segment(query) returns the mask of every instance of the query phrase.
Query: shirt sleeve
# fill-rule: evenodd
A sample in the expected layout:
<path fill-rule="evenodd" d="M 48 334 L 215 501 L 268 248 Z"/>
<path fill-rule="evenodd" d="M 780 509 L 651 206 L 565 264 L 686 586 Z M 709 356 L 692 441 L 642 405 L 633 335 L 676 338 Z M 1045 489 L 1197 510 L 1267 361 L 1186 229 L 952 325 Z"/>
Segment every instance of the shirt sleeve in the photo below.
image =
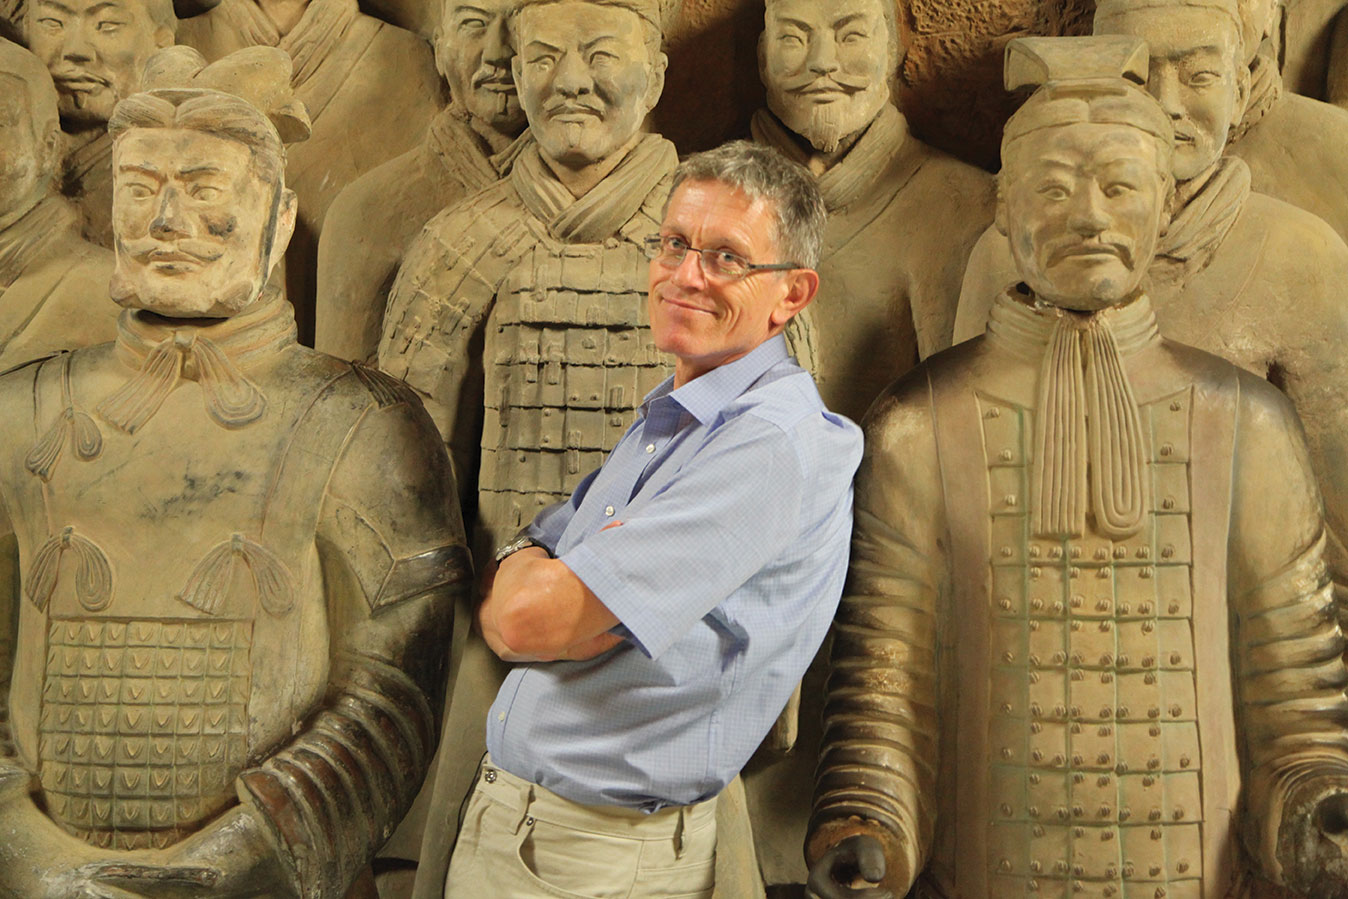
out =
<path fill-rule="evenodd" d="M 581 481 L 568 499 L 555 503 L 539 512 L 534 519 L 525 529 L 524 534 L 545 547 L 554 554 L 563 534 L 570 523 L 599 471 L 595 468 Z"/>
<path fill-rule="evenodd" d="M 594 533 L 564 555 L 561 559 L 629 630 L 632 640 L 648 657 L 658 657 L 747 580 L 788 549 L 791 540 L 797 536 L 807 473 L 789 431 L 753 415 L 743 415 L 719 427 L 663 489 L 649 500 L 630 507 L 619 517 L 623 525 Z"/>

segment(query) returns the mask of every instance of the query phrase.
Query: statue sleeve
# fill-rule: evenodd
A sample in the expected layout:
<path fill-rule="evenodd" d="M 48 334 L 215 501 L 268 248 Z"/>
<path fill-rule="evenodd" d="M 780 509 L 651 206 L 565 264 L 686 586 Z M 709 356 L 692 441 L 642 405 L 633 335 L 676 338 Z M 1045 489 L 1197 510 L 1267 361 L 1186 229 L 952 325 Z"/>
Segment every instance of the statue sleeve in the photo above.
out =
<path fill-rule="evenodd" d="M 886 847 L 887 871 L 884 886 L 904 896 L 926 860 L 933 834 L 938 739 L 936 662 L 938 605 L 947 587 L 944 506 L 925 376 L 909 376 L 878 402 L 865 423 L 866 448 L 855 486 L 855 526 L 848 582 L 834 623 L 821 752 L 806 857 L 810 864 L 843 839 L 859 832 L 873 835 Z"/>
<path fill-rule="evenodd" d="M 1284 838 L 1284 811 L 1294 799 L 1320 784 L 1337 785 L 1338 792 L 1348 792 L 1348 702 L 1343 691 L 1348 678 L 1342 659 L 1344 644 L 1322 555 L 1326 543 L 1320 501 L 1299 422 L 1282 397 L 1252 378 L 1242 386 L 1247 395 L 1238 437 L 1229 554 L 1229 592 L 1232 609 L 1234 673 L 1246 784 L 1241 816 L 1246 844 L 1262 875 L 1280 883 L 1279 841 Z"/>
<path fill-rule="evenodd" d="M 331 477 L 317 534 L 332 635 L 329 688 L 325 701 L 290 744 L 241 777 L 240 796 L 264 817 L 303 897 L 341 896 L 387 838 L 409 807 L 426 774 L 438 734 L 454 602 L 471 586 L 471 572 L 448 459 L 429 419 L 405 387 L 378 373 L 365 372 L 363 378 L 378 378 L 386 404 L 368 410 L 353 431 Z"/>

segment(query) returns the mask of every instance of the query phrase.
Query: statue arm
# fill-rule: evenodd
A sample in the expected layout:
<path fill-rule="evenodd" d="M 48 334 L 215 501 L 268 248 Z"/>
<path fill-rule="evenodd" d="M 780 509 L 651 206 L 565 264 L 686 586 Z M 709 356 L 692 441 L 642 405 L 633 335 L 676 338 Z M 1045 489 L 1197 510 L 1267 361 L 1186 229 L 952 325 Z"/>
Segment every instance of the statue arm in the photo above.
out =
<path fill-rule="evenodd" d="M 1263 876 L 1303 892 L 1337 867 L 1340 878 L 1348 871 L 1343 853 L 1322 828 L 1320 803 L 1337 802 L 1348 810 L 1348 674 L 1342 660 L 1344 645 L 1322 556 L 1325 541 L 1318 495 L 1298 421 L 1281 397 L 1252 382 L 1246 396 L 1254 395 L 1239 424 L 1229 565 L 1235 674 L 1243 760 L 1247 770 L 1242 821 L 1246 843 Z"/>
<path fill-rule="evenodd" d="M 908 377 L 898 387 L 910 386 L 905 397 L 883 396 L 867 420 L 865 453 L 855 487 L 855 525 L 848 584 L 835 619 L 821 753 L 806 857 L 812 867 L 832 848 L 858 833 L 874 837 L 884 848 L 886 870 L 882 884 L 896 896 L 904 896 L 924 865 L 931 843 L 934 826 L 937 741 L 937 606 L 946 581 L 943 499 L 924 376 Z"/>
<path fill-rule="evenodd" d="M 457 206 L 433 219 L 408 250 L 389 295 L 378 352 L 378 367 L 413 386 L 442 436 L 460 473 L 471 470 L 468 460 L 475 458 L 478 440 L 477 426 L 481 403 L 472 386 L 480 388 L 482 327 L 494 303 L 500 273 L 507 269 L 497 251 L 513 242 L 509 233 L 477 242 L 459 232 L 471 227 L 471 215 L 459 214 Z M 453 244 L 441 235 L 459 238 Z"/>

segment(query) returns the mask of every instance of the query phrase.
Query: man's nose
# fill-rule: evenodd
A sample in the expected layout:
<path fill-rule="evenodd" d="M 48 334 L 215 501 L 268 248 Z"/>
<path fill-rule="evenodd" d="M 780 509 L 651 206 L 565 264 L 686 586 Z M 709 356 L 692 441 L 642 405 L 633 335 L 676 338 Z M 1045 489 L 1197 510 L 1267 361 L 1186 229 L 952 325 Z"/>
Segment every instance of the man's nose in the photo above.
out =
<path fill-rule="evenodd" d="M 554 78 L 555 89 L 567 96 L 575 96 L 593 91 L 593 80 L 588 65 L 575 53 L 565 53 L 558 61 Z"/>
<path fill-rule="evenodd" d="M 689 249 L 675 268 L 672 279 L 677 286 L 693 289 L 700 289 L 706 286 L 705 274 L 702 267 L 701 254 L 696 250 Z"/>
<path fill-rule="evenodd" d="M 174 188 L 170 187 L 164 191 L 155 217 L 150 224 L 150 234 L 159 239 L 168 239 L 185 235 L 188 230 L 187 222 L 182 212 L 180 195 Z"/>

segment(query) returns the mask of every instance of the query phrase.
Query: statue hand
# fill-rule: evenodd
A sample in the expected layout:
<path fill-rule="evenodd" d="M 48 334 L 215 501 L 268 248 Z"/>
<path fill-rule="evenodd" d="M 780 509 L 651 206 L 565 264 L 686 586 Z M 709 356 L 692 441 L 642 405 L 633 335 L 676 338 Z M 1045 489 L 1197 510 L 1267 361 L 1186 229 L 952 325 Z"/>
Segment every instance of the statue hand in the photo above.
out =
<path fill-rule="evenodd" d="M 810 869 L 807 885 L 811 895 L 820 899 L 894 899 L 891 890 L 877 886 L 885 877 L 887 866 L 882 844 L 875 837 L 865 834 L 854 834 L 847 837 L 824 853 Z"/>
<path fill-rule="evenodd" d="M 1316 781 L 1307 788 L 1296 790 L 1287 802 L 1278 842 L 1284 877 L 1288 884 L 1311 899 L 1338 899 L 1348 895 L 1348 783 Z"/>

